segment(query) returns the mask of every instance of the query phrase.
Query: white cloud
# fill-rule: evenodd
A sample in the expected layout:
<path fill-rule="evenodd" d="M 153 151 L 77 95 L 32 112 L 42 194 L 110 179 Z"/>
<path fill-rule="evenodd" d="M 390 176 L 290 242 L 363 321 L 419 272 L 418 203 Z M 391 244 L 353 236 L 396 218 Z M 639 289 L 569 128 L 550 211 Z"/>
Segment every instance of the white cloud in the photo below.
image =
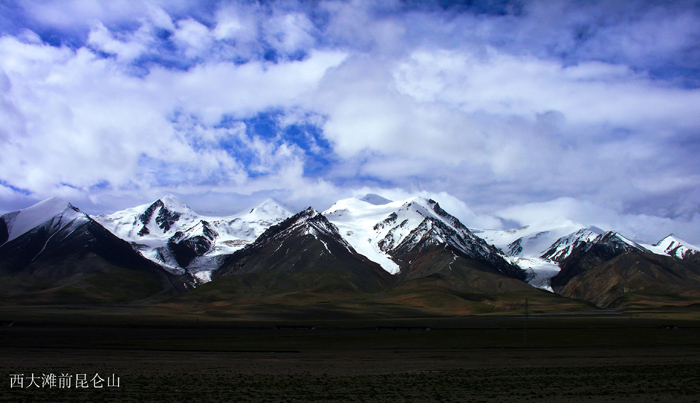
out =
<path fill-rule="evenodd" d="M 199 22 L 191 18 L 176 22 L 177 28 L 173 36 L 174 40 L 184 48 L 185 55 L 189 58 L 193 58 L 202 55 L 205 50 L 209 50 L 212 40 L 211 34 L 208 28 Z"/>
<path fill-rule="evenodd" d="M 678 3 L 661 6 L 638 2 L 635 8 L 612 3 L 524 2 L 521 13 L 495 16 L 402 2 L 339 1 L 317 2 L 222 2 L 203 8 L 186 1 L 67 1 L 18 2 L 35 31 L 73 46 L 47 46 L 31 31 L 17 30 L 17 38 L 0 36 L 0 142 L 5 156 L 0 167 L 0 181 L 43 195 L 63 194 L 74 198 L 99 193 L 101 200 L 160 196 L 167 191 L 253 198 L 266 192 L 304 202 L 329 203 L 357 188 L 402 189 L 409 193 L 449 191 L 448 202 L 462 219 L 497 225 L 488 215 L 507 206 L 560 200 L 552 206 L 563 209 L 562 196 L 593 206 L 587 218 L 603 212 L 608 221 L 632 228 L 632 216 L 656 229 L 675 224 L 688 229 L 700 207 L 696 158 L 700 145 L 700 91 L 692 86 L 699 60 L 696 45 L 700 27 L 697 9 Z M 248 118 L 271 111 L 278 113 L 279 128 L 299 123 L 319 126 L 320 142 L 306 132 L 308 151 L 279 137 L 266 138 L 241 125 L 218 127 L 222 119 Z M 326 139 L 331 147 L 330 163 L 310 179 L 305 172 L 306 152 L 322 153 Z M 250 153 L 250 162 L 242 162 L 219 144 L 235 140 Z M 264 61 L 274 51 L 277 62 Z"/>
<path fill-rule="evenodd" d="M 419 49 L 398 60 L 380 56 L 354 55 L 326 76 L 314 100 L 314 107 L 326 115 L 323 131 L 344 161 L 332 174 L 344 179 L 360 174 L 401 186 L 409 186 L 417 178 L 429 187 L 443 186 L 460 188 L 455 194 L 473 204 L 502 206 L 524 200 L 538 200 L 567 195 L 604 203 L 616 200 L 630 200 L 641 194 L 677 192 L 691 188 L 697 182 L 688 166 L 671 170 L 669 148 L 678 134 L 697 127 L 700 117 L 690 111 L 700 104 L 700 91 L 674 87 L 634 72 L 625 66 L 599 62 L 588 62 L 569 66 L 554 60 L 508 54 L 492 48 L 483 52 L 467 47 L 463 49 Z M 485 198 L 473 194 L 474 187 L 487 194 Z"/>
<path fill-rule="evenodd" d="M 259 24 L 259 20 L 262 19 L 259 8 L 251 4 L 247 5 L 243 3 L 234 2 L 226 4 L 217 11 L 215 16 L 216 26 L 212 32 L 217 40 L 235 40 L 237 47 L 245 46 L 249 46 L 257 41 L 260 34 Z"/>
<path fill-rule="evenodd" d="M 219 136 L 242 134 L 234 128 L 228 134 L 212 127 L 225 115 L 250 116 L 260 111 L 289 104 L 314 88 L 327 69 L 342 61 L 344 55 L 336 52 L 314 52 L 306 60 L 272 65 L 255 62 L 241 66 L 220 62 L 199 66 L 185 72 L 155 68 L 144 78 L 131 76 L 124 71 L 120 60 L 101 59 L 83 47 L 76 51 L 44 45 L 22 43 L 8 36 L 0 40 L 2 83 L 7 90 L 0 104 L 8 122 L 14 122 L 1 136 L 6 156 L 0 169 L 0 176 L 11 184 L 46 196 L 78 190 L 83 193 L 92 186 L 105 182 L 116 189 L 133 186 L 146 187 L 167 183 L 176 185 L 181 182 L 217 180 L 238 185 L 248 180 L 240 163 L 218 145 Z M 285 171 L 279 179 L 283 184 L 291 174 L 302 175 L 297 168 L 290 171 L 287 167 L 300 165 L 297 151 L 287 145 L 275 146 L 251 137 L 246 142 L 259 161 L 251 169 L 258 173 L 275 174 L 275 170 Z M 170 120 L 175 112 L 197 117 L 204 126 L 186 125 Z M 130 58 L 135 54 L 112 47 L 122 57 Z M 107 38 L 101 44 L 107 47 L 115 45 Z M 128 39 L 122 43 L 130 47 L 133 43 Z"/>
<path fill-rule="evenodd" d="M 274 16 L 264 22 L 265 39 L 275 48 L 290 54 L 300 50 L 305 50 L 311 47 L 315 42 L 314 36 L 311 35 L 314 30 L 314 26 L 307 16 L 301 13 L 286 13 Z"/>
<path fill-rule="evenodd" d="M 700 117 L 689 111 L 700 102 L 700 91 L 670 88 L 664 84 L 656 84 L 643 75 L 632 72 L 627 66 L 590 62 L 567 66 L 558 61 L 511 55 L 490 49 L 484 54 L 475 54 L 469 51 L 422 50 L 415 52 L 394 71 L 398 90 L 414 98 L 419 102 L 438 102 L 459 108 L 467 112 L 483 111 L 500 115 L 516 115 L 531 118 L 536 114 L 559 110 L 572 124 L 594 125 L 602 123 L 638 127 L 644 126 L 648 122 L 670 122 L 687 127 L 693 127 L 700 123 Z"/>
<path fill-rule="evenodd" d="M 90 32 L 87 44 L 97 49 L 117 56 L 120 61 L 128 63 L 139 57 L 148 49 L 150 38 L 150 34 L 147 27 L 143 26 L 139 30 L 132 34 L 126 35 L 125 40 L 121 40 L 115 37 L 103 24 L 98 22 Z"/>
<path fill-rule="evenodd" d="M 153 0 L 146 2 L 139 0 L 121 0 L 111 1 L 89 0 L 63 0 L 59 1 L 45 0 L 20 0 L 19 4 L 32 18 L 41 23 L 53 27 L 68 30 L 84 27 L 97 21 L 107 24 L 118 23 L 142 19 L 148 19 L 156 23 L 160 27 L 171 29 L 172 25 L 169 17 L 163 8 L 171 12 L 182 12 L 193 6 L 188 1 L 180 0 Z"/>
<path fill-rule="evenodd" d="M 596 226 L 607 231 L 612 230 L 632 239 L 649 244 L 657 242 L 670 233 L 674 233 L 681 238 L 692 244 L 699 244 L 700 238 L 697 229 L 700 222 L 700 214 L 695 214 L 687 218 L 670 218 L 622 212 L 620 206 L 602 206 L 591 202 L 578 200 L 568 197 L 564 197 L 544 202 L 532 203 L 512 206 L 494 213 L 498 217 L 517 222 L 523 225 L 539 222 L 562 223 L 576 223 L 582 226 Z"/>
<path fill-rule="evenodd" d="M 254 62 L 238 65 L 228 62 L 216 62 L 199 65 L 185 72 L 169 70 L 164 68 L 153 68 L 146 80 L 146 86 L 150 86 L 154 96 L 163 96 L 173 100 L 176 106 L 196 114 L 209 125 L 218 123 L 223 114 L 232 114 L 240 116 L 249 116 L 270 108 L 292 106 L 316 87 L 326 71 L 342 62 L 346 55 L 340 52 L 319 52 L 312 52 L 306 60 L 276 64 L 270 64 L 262 62 Z"/>

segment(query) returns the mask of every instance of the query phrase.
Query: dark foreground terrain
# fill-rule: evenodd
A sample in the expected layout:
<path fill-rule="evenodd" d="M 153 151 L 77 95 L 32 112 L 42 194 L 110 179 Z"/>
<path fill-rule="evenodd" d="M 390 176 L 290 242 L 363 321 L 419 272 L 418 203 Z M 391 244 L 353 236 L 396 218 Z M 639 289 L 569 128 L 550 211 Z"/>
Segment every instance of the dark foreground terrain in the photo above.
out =
<path fill-rule="evenodd" d="M 164 319 L 147 323 L 137 316 L 105 317 L 52 313 L 50 318 L 6 307 L 0 308 L 0 372 L 3 376 L 0 402 L 106 401 L 123 402 L 219 401 L 224 402 L 492 402 L 527 401 L 578 402 L 616 401 L 653 402 L 700 402 L 700 321 L 692 317 L 673 315 L 586 315 L 514 316 L 491 316 L 386 320 L 295 320 L 167 323 Z M 41 384 L 49 374 L 72 376 L 72 388 Z M 85 374 L 87 388 L 75 389 L 75 375 Z M 97 373 L 103 381 L 97 387 L 90 382 Z M 12 380 L 23 379 L 22 387 Z M 34 376 L 37 385 L 28 386 Z M 120 386 L 113 386 L 117 376 Z"/>

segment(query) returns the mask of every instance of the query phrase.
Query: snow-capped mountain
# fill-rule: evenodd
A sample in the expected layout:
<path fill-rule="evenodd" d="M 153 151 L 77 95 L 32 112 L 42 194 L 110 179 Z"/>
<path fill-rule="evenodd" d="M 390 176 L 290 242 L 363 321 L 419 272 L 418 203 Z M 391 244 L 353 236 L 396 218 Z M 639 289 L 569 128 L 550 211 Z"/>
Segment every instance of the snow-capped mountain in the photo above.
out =
<path fill-rule="evenodd" d="M 664 256 L 670 256 L 680 259 L 696 256 L 700 249 L 671 235 L 652 245 L 635 242 L 617 232 L 604 230 L 594 226 L 586 227 L 579 223 L 555 219 L 550 221 L 536 222 L 515 230 L 484 230 L 474 229 L 473 232 L 506 252 L 510 261 L 529 273 L 528 282 L 534 286 L 552 291 L 551 283 L 553 278 L 559 275 L 563 264 L 575 251 L 579 256 L 593 248 L 610 257 L 631 251 L 646 253 L 653 253 Z M 594 259 L 602 261 L 606 258 Z"/>
<path fill-rule="evenodd" d="M 573 250 L 579 246 L 589 247 L 605 232 L 596 227 L 591 227 L 587 228 L 583 228 L 575 232 L 557 239 L 549 248 L 542 253 L 540 257 L 546 259 L 556 262 L 560 262 L 570 256 Z"/>
<path fill-rule="evenodd" d="M 577 231 L 583 227 L 583 225 L 567 220 L 550 220 L 546 221 L 534 222 L 517 229 L 509 230 L 473 229 L 473 232 L 487 241 L 503 250 L 508 256 L 530 258 L 537 258 L 555 242 L 560 238 L 568 235 Z"/>
<path fill-rule="evenodd" d="M 332 223 L 338 227 L 341 235 L 360 253 L 378 263 L 389 273 L 396 274 L 411 264 L 411 256 L 437 246 L 450 247 L 463 256 L 484 262 L 507 275 L 514 275 L 513 266 L 508 263 L 500 250 L 476 236 L 457 219 L 442 209 L 436 201 L 417 197 L 398 202 L 389 201 L 378 195 L 368 195 L 360 199 L 354 198 L 340 200 L 323 213 Z"/>
<path fill-rule="evenodd" d="M 355 251 L 352 247 L 339 233 L 338 228 L 325 217 L 310 207 L 301 212 L 267 229 L 256 241 L 231 255 L 220 269 L 213 273 L 213 279 L 227 278 L 235 283 L 237 278 L 248 284 L 253 292 L 262 291 L 269 293 L 308 290 L 334 294 L 348 292 L 374 292 L 385 288 L 390 275 L 383 271 L 380 266 Z M 242 290 L 243 294 L 251 290 Z"/>
<path fill-rule="evenodd" d="M 528 273 L 528 283 L 536 287 L 552 291 L 550 283 L 551 278 L 560 272 L 560 268 L 556 261 L 541 257 L 544 252 L 560 239 L 578 231 L 582 226 L 577 223 L 567 220 L 554 219 L 535 222 L 514 230 L 492 230 L 474 229 L 473 232 L 487 241 L 505 252 L 510 262 L 518 266 Z"/>
<path fill-rule="evenodd" d="M 4 295 L 17 291 L 27 299 L 64 301 L 63 289 L 79 293 L 84 301 L 138 301 L 156 296 L 182 293 L 203 282 L 226 277 L 231 290 L 248 295 L 271 292 L 280 295 L 302 289 L 325 298 L 340 289 L 345 294 L 391 290 L 421 299 L 420 292 L 436 287 L 452 296 L 477 293 L 531 292 L 533 288 L 522 282 L 574 298 L 584 298 L 604 307 L 625 293 L 635 293 L 628 298 L 642 298 L 643 290 L 662 289 L 692 297 L 700 280 L 700 249 L 671 235 L 652 245 L 640 244 L 618 233 L 563 220 L 534 223 L 515 230 L 471 230 L 441 208 L 436 201 L 417 197 L 394 202 L 371 193 L 365 197 L 340 200 L 322 214 L 311 208 L 295 214 L 271 199 L 252 209 L 228 217 L 201 216 L 174 196 L 167 196 L 152 203 L 93 218 L 61 199 L 48 199 L 33 206 L 0 216 L 0 275 L 5 276 L 0 288 Z M 110 283 L 110 287 L 98 289 L 93 285 Z M 143 280 L 149 285 L 136 288 Z"/>
<path fill-rule="evenodd" d="M 208 281 L 212 271 L 219 267 L 225 257 L 251 243 L 268 228 L 293 214 L 275 200 L 268 200 L 247 212 L 224 217 L 212 217 L 199 215 L 175 196 L 169 195 L 150 204 L 127 209 L 111 214 L 96 216 L 95 219 L 117 236 L 127 241 L 145 257 L 159 264 L 174 274 L 184 273 L 185 269 L 203 281 Z"/>
<path fill-rule="evenodd" d="M 561 256 L 559 263 L 561 270 L 551 281 L 552 287 L 557 293 L 566 297 L 584 299 L 600 307 L 649 304 L 660 295 L 667 295 L 661 304 L 671 305 L 696 298 L 700 283 L 700 269 L 693 253 L 684 255 L 679 241 L 667 237 L 650 249 L 626 238 L 615 232 L 610 231 L 590 239 L 577 242 Z M 682 257 L 676 256 L 679 251 Z"/>
<path fill-rule="evenodd" d="M 12 295 L 27 290 L 21 298 L 31 301 L 65 297 L 61 290 L 68 288 L 74 297 L 74 301 L 127 301 L 143 299 L 160 293 L 183 292 L 192 285 L 192 278 L 188 276 L 179 277 L 171 276 L 160 267 L 134 251 L 128 243 L 114 235 L 89 216 L 67 202 L 52 198 L 27 208 L 0 216 L 1 227 L 5 230 L 0 250 L 0 276 L 5 276 L 1 288 L 9 288 Z M 134 280 L 143 281 L 143 286 L 134 287 Z M 111 285 L 103 289 L 98 287 L 106 281 Z"/>
<path fill-rule="evenodd" d="M 648 250 L 639 244 L 613 231 L 603 232 L 599 228 L 593 227 L 588 227 L 580 230 L 556 241 L 548 250 L 543 253 L 541 257 L 547 259 L 560 263 L 567 259 L 575 252 L 579 251 L 586 252 L 591 249 L 594 245 L 603 245 L 612 251 L 610 253 L 622 253 L 632 250 L 636 250 L 642 252 L 648 252 Z"/>
<path fill-rule="evenodd" d="M 550 280 L 560 272 L 562 262 L 578 248 L 584 251 L 590 249 L 592 245 L 599 245 L 606 244 L 608 249 L 617 253 L 634 250 L 681 258 L 685 256 L 692 256 L 694 252 L 700 249 L 676 238 L 671 235 L 652 245 L 643 244 L 633 241 L 619 233 L 612 231 L 608 232 L 600 228 L 593 226 L 586 227 L 581 224 L 565 220 L 554 220 L 534 223 L 516 230 L 472 230 L 477 234 L 506 252 L 512 262 L 530 273 L 529 283 L 538 287 L 551 290 Z"/>
<path fill-rule="evenodd" d="M 639 244 L 613 231 L 609 231 L 602 234 L 595 230 L 587 229 L 582 229 L 573 234 L 558 240 L 543 254 L 542 258 L 550 259 L 558 264 L 561 269 L 559 273 L 551 279 L 551 286 L 557 292 L 575 276 L 600 265 L 616 257 L 629 252 L 652 253 Z"/>
<path fill-rule="evenodd" d="M 2 215 L 0 218 L 4 225 L 6 233 L 0 240 L 4 238 L 4 240 L 1 244 L 11 241 L 37 227 L 46 224 L 52 228 L 67 228 L 74 227 L 89 220 L 87 216 L 69 203 L 57 198 L 51 198 L 24 209 Z"/>
<path fill-rule="evenodd" d="M 383 204 L 376 204 L 356 198 L 349 198 L 337 202 L 322 214 L 338 228 L 339 232 L 347 242 L 351 244 L 356 251 L 382 266 L 388 272 L 392 274 L 398 273 L 400 269 L 397 263 L 392 260 L 390 255 L 378 247 L 379 238 L 374 229 L 377 224 L 388 216 L 395 210 L 401 207 L 402 202 L 390 202 Z"/>
<path fill-rule="evenodd" d="M 308 235 L 320 241 L 328 253 L 331 253 L 326 242 L 319 238 L 330 238 L 350 252 L 355 253 L 350 244 L 345 241 L 340 235 L 337 228 L 323 216 L 311 207 L 302 211 L 276 225 L 270 227 L 248 247 L 257 247 L 268 244 L 274 241 L 288 238 L 293 234 L 296 236 L 304 236 Z"/>
<path fill-rule="evenodd" d="M 692 245 L 678 238 L 672 234 L 670 234 L 658 242 L 652 245 L 645 245 L 646 248 L 657 254 L 664 254 L 681 259 L 689 258 L 700 253 L 700 247 Z"/>

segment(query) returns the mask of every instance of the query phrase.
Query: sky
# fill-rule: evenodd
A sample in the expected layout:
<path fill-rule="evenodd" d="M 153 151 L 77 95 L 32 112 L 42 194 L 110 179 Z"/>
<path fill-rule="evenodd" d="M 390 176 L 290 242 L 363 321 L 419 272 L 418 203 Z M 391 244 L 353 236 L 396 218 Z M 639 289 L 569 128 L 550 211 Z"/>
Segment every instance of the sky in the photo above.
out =
<path fill-rule="evenodd" d="M 693 1 L 362 1 L 7 0 L 0 3 L 0 212 L 22 208 L 49 197 L 61 198 L 90 213 L 114 212 L 174 193 L 198 212 L 232 213 L 271 196 L 300 210 L 310 205 L 322 211 L 338 199 L 374 192 L 395 200 L 417 195 L 432 197 L 471 227 L 514 228 L 537 220 L 562 219 L 619 231 L 629 237 L 653 243 L 670 232 L 700 246 L 700 4 Z"/>

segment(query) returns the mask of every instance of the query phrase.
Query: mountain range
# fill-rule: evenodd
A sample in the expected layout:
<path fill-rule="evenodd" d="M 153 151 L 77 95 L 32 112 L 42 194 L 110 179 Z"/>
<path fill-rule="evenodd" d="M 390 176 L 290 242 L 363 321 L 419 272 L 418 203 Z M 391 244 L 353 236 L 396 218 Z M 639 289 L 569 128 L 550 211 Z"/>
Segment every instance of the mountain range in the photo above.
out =
<path fill-rule="evenodd" d="M 220 301 L 259 304 L 263 301 L 278 300 L 317 303 L 341 299 L 371 303 L 388 303 L 451 312 L 484 312 L 508 309 L 509 303 L 524 296 L 545 305 L 566 305 L 581 300 L 599 307 L 687 306 L 700 303 L 700 249 L 671 235 L 654 244 L 637 243 L 616 232 L 564 222 L 539 222 L 513 231 L 468 228 L 434 201 L 416 197 L 401 201 L 392 201 L 373 194 L 339 201 L 323 213 L 310 207 L 296 214 L 276 200 L 268 200 L 249 210 L 225 217 L 199 215 L 172 194 L 150 203 L 109 214 L 90 216 L 56 197 L 0 217 L 0 300 L 9 303 L 114 303 L 174 299 L 199 303 Z"/>

